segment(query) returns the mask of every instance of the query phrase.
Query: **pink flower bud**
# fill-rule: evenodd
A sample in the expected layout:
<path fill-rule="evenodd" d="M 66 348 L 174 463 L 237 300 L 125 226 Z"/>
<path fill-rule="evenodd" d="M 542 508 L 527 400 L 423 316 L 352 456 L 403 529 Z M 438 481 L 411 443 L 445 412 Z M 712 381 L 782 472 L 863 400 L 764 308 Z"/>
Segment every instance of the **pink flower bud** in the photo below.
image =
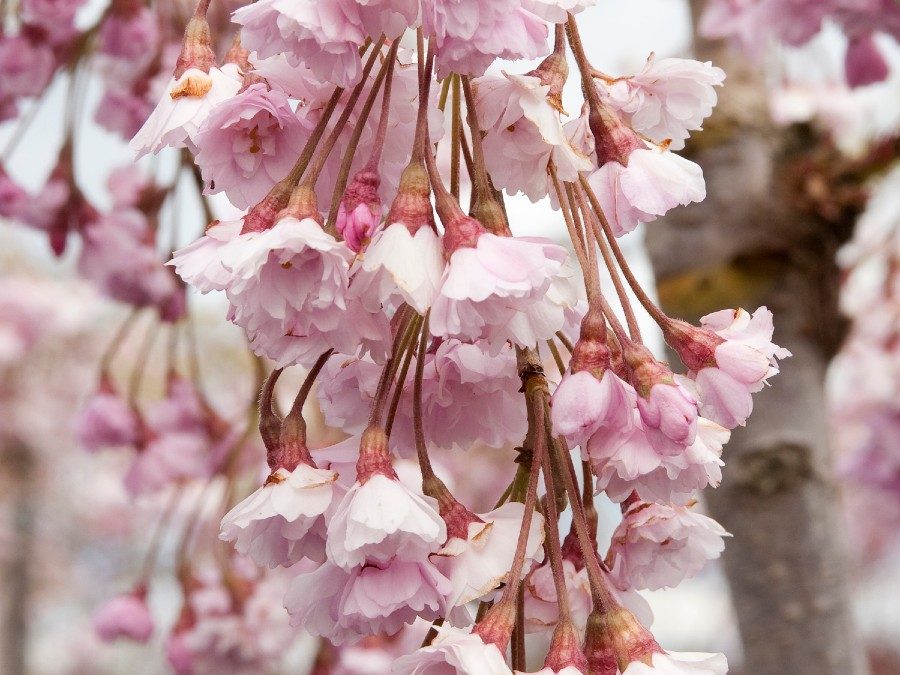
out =
<path fill-rule="evenodd" d="M 145 601 L 146 589 L 139 587 L 131 593 L 114 597 L 97 609 L 92 619 L 94 630 L 98 637 L 105 642 L 111 642 L 121 638 L 125 638 L 146 644 L 155 629 L 152 617 Z"/>

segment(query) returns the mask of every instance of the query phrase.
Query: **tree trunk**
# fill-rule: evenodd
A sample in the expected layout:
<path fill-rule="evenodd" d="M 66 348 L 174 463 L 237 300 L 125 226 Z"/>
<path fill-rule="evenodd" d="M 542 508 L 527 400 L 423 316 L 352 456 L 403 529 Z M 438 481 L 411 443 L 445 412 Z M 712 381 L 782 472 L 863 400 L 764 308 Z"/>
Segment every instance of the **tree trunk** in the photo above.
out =
<path fill-rule="evenodd" d="M 807 207 L 822 178 L 810 149 L 816 144 L 806 129 L 778 130 L 769 126 L 765 94 L 756 76 L 721 54 L 702 54 L 725 68 L 728 76 L 717 110 L 688 152 L 704 169 L 709 195 L 704 203 L 680 209 L 647 227 L 646 243 L 656 272 L 661 304 L 670 315 L 695 321 L 703 314 L 719 308 L 768 306 L 775 314 L 775 342 L 793 351 L 767 389 L 755 396 L 755 408 L 746 428 L 737 428 L 725 450 L 725 477 L 720 489 L 707 491 L 709 511 L 735 536 L 727 542 L 724 563 L 739 623 L 744 651 L 743 673 L 752 675 L 861 675 L 867 673 L 862 648 L 854 633 L 841 531 L 840 498 L 832 477 L 823 380 L 830 355 L 840 339 L 842 323 L 835 302 L 838 277 L 834 262 L 835 247 L 848 233 L 852 216 L 838 207 L 838 217 L 827 222 Z"/>
<path fill-rule="evenodd" d="M 3 633 L 0 648 L 0 672 L 4 675 L 24 675 L 27 671 L 27 655 L 29 598 L 34 530 L 33 477 L 34 459 L 31 449 L 14 439 L 7 448 L 0 448 L 4 468 L 9 472 L 8 483 L 13 489 L 5 495 L 12 505 L 12 515 L 15 523 L 10 554 L 2 576 L 5 605 L 0 616 Z"/>

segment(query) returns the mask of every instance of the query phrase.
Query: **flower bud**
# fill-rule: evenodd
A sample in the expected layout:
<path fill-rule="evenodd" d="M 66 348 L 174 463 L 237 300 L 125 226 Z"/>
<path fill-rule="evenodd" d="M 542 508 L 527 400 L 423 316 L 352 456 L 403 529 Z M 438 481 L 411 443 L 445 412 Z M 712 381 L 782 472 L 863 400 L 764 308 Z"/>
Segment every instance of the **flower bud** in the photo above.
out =
<path fill-rule="evenodd" d="M 382 211 L 378 190 L 381 180 L 378 173 L 364 168 L 357 173 L 346 189 L 340 204 L 336 221 L 336 228 L 349 248 L 358 253 L 367 245 L 381 220 Z"/>
<path fill-rule="evenodd" d="M 641 661 L 650 665 L 653 653 L 662 653 L 663 651 L 652 635 L 635 617 L 631 612 L 620 605 L 607 610 L 594 610 L 588 618 L 585 641 L 585 651 L 590 673 L 598 675 L 617 675 L 622 672 L 634 661 Z"/>

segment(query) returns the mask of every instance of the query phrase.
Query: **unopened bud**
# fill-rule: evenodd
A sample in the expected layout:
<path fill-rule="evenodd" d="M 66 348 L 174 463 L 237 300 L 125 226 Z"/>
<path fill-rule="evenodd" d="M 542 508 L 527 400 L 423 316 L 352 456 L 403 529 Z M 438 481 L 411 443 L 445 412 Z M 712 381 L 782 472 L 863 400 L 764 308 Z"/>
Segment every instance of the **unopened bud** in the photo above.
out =
<path fill-rule="evenodd" d="M 349 248 L 355 252 L 363 250 L 374 233 L 381 219 L 382 211 L 378 190 L 381 180 L 378 173 L 364 168 L 356 174 L 346 189 L 340 204 L 335 225 L 337 230 Z"/>

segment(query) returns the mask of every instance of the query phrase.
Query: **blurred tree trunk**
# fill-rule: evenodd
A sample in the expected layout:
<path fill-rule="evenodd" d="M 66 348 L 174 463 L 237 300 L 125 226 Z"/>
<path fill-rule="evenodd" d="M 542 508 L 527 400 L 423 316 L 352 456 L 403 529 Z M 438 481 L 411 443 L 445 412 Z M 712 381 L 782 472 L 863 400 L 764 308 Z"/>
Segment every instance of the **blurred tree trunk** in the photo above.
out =
<path fill-rule="evenodd" d="M 716 46 L 700 43 L 698 57 L 724 67 L 728 75 L 717 110 L 686 153 L 703 167 L 709 195 L 704 203 L 680 209 L 647 227 L 647 246 L 656 272 L 661 303 L 670 315 L 694 321 L 707 312 L 720 308 L 768 306 L 775 314 L 775 341 L 793 352 L 769 388 L 755 396 L 755 410 L 746 428 L 737 428 L 725 450 L 725 478 L 720 489 L 707 491 L 709 511 L 735 536 L 728 543 L 723 559 L 740 627 L 745 657 L 743 672 L 752 675 L 861 675 L 867 672 L 862 646 L 855 636 L 851 613 L 838 489 L 832 479 L 824 389 L 825 368 L 843 333 L 837 305 L 838 272 L 833 261 L 836 248 L 849 234 L 858 204 L 854 181 L 846 180 L 846 194 L 836 187 L 845 168 L 829 151 L 820 149 L 811 131 L 800 128 L 783 130 L 771 126 L 760 76 Z"/>
<path fill-rule="evenodd" d="M 9 557 L 2 571 L 3 600 L 4 604 L 0 618 L 3 633 L 0 645 L 0 674 L 5 675 L 25 675 L 28 637 L 28 612 L 34 529 L 33 478 L 34 459 L 31 449 L 14 438 L 6 448 L 0 448 L 3 467 L 9 474 L 5 482 L 13 488 L 3 496 L 10 503 L 14 526 L 9 548 Z"/>

